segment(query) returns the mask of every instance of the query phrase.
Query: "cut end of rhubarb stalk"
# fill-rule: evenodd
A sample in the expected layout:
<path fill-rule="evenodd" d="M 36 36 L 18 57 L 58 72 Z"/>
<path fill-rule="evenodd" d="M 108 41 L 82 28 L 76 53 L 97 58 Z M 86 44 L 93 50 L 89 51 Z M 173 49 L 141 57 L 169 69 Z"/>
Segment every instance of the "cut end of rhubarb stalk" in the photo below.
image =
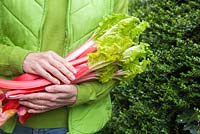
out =
<path fill-rule="evenodd" d="M 16 111 L 16 109 L 12 109 L 8 110 L 2 113 L 0 113 L 0 127 L 4 125 L 7 120 L 11 118 L 11 117 L 15 115 Z"/>
<path fill-rule="evenodd" d="M 17 114 L 20 116 L 24 116 L 27 112 L 27 108 L 24 106 L 20 106 L 17 110 Z"/>

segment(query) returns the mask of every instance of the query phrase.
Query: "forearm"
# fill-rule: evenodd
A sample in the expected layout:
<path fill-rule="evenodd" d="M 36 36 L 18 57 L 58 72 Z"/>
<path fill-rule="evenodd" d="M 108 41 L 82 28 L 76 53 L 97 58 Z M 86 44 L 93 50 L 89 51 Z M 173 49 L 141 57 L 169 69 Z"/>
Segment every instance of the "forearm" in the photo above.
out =
<path fill-rule="evenodd" d="M 23 71 L 22 67 L 24 59 L 29 52 L 30 54 L 30 51 L 28 50 L 23 49 L 19 47 L 13 46 L 9 46 L 2 44 L 0 44 L 0 51 L 1 49 L 0 54 L 0 76 L 9 76 L 16 75 L 22 73 L 23 73 Z"/>

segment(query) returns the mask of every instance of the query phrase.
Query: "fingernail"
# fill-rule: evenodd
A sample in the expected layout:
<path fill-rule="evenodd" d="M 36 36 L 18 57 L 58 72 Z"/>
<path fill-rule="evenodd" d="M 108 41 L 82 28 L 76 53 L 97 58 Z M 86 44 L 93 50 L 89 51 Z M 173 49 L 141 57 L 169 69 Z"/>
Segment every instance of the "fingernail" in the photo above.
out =
<path fill-rule="evenodd" d="M 71 83 L 70 82 L 68 79 L 66 79 L 63 81 L 67 84 Z"/>
<path fill-rule="evenodd" d="M 25 101 L 21 100 L 20 99 L 19 104 L 24 104 L 24 102 Z"/>
<path fill-rule="evenodd" d="M 75 80 L 76 79 L 74 75 L 72 75 L 71 78 L 73 80 Z"/>
<path fill-rule="evenodd" d="M 75 75 L 77 73 L 76 69 L 74 69 L 73 72 Z"/>
<path fill-rule="evenodd" d="M 12 96 L 8 96 L 9 99 L 19 99 L 21 95 L 14 95 Z"/>
<path fill-rule="evenodd" d="M 50 91 L 51 89 L 51 87 L 46 87 L 45 89 L 46 91 Z"/>
<path fill-rule="evenodd" d="M 60 81 L 56 80 L 55 83 L 55 84 L 60 85 Z"/>
<path fill-rule="evenodd" d="M 28 113 L 33 113 L 33 110 L 28 110 Z"/>

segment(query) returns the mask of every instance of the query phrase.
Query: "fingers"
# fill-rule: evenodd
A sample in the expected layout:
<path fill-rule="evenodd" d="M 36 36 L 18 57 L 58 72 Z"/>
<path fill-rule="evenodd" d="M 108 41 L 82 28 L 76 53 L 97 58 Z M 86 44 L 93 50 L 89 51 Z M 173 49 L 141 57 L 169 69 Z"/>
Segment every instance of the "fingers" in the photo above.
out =
<path fill-rule="evenodd" d="M 30 113 L 34 113 L 32 114 L 38 113 L 42 113 L 55 109 L 60 107 L 50 108 L 46 108 L 45 110 L 45 107 L 41 109 L 30 109 L 26 112 Z"/>
<path fill-rule="evenodd" d="M 74 67 L 68 62 L 66 60 L 55 53 L 51 51 L 46 52 L 36 53 L 31 53 L 25 58 L 23 66 L 23 70 L 28 73 L 31 73 L 39 75 L 50 81 L 55 84 L 60 84 L 60 80 L 62 83 L 69 84 L 71 80 L 72 81 L 75 80 L 75 75 L 76 71 Z"/>
<path fill-rule="evenodd" d="M 49 64 L 53 66 L 53 67 L 48 69 L 49 73 L 50 72 L 60 80 L 62 81 L 62 79 L 64 83 L 69 84 L 70 80 L 75 80 L 75 76 L 74 75 L 76 72 L 75 68 L 68 62 L 66 60 L 55 53 L 51 51 L 49 52 L 47 52 L 51 55 L 49 59 L 48 57 L 48 60 Z M 68 78 L 70 79 L 68 80 L 68 79 L 66 78 Z"/>
<path fill-rule="evenodd" d="M 39 113 L 44 112 L 60 107 L 67 105 L 71 105 L 75 103 L 77 98 L 77 91 L 76 86 L 72 85 L 55 85 L 51 86 L 48 86 L 45 90 L 48 92 L 42 92 L 20 95 L 14 97 L 11 99 L 17 99 L 21 100 L 18 102 L 29 109 L 28 112 L 33 113 Z"/>
<path fill-rule="evenodd" d="M 35 103 L 32 101 L 20 101 L 20 104 L 29 108 L 30 110 L 30 108 L 38 110 L 45 110 L 45 109 L 49 108 L 45 103 L 48 101 L 43 101 L 43 103 L 41 104 Z"/>
<path fill-rule="evenodd" d="M 75 76 L 74 75 L 69 69 L 64 66 L 65 65 L 53 59 L 49 59 L 53 61 L 49 61 L 50 64 L 49 65 L 47 64 L 48 66 L 45 67 L 47 71 L 51 72 L 53 75 L 64 83 L 69 84 L 71 79 L 71 81 L 75 80 Z M 53 65 L 50 65 L 51 64 Z"/>
<path fill-rule="evenodd" d="M 76 69 L 70 64 L 68 64 L 70 63 L 66 61 L 66 60 L 55 53 L 53 52 L 52 54 L 56 60 L 60 62 L 61 63 L 63 63 L 66 67 L 67 68 L 72 72 L 75 74 L 76 74 Z"/>
<path fill-rule="evenodd" d="M 17 96 L 11 99 L 27 100 L 40 100 L 38 99 L 43 100 L 53 100 L 55 98 L 53 94 L 43 92 L 39 92 L 39 93 L 23 94 L 25 95 L 22 94 Z"/>
<path fill-rule="evenodd" d="M 77 94 L 77 89 L 75 85 L 50 85 L 52 86 L 48 86 L 44 89 L 48 92 L 53 93 L 69 93 L 75 95 Z"/>
<path fill-rule="evenodd" d="M 41 74 L 39 75 L 46 79 L 50 81 L 55 84 L 60 84 L 60 81 L 54 77 L 42 67 L 38 64 L 37 63 L 33 69 L 32 69 L 35 75 L 36 74 Z M 45 67 L 45 64 L 44 67 L 46 68 L 48 67 Z"/>
<path fill-rule="evenodd" d="M 27 113 L 33 113 L 33 114 L 46 112 L 50 110 L 45 109 L 47 110 L 43 109 L 31 109 L 27 111 L 29 112 Z"/>
<path fill-rule="evenodd" d="M 49 86 L 44 89 L 49 93 L 56 94 L 57 94 L 58 99 L 68 99 L 72 97 L 74 97 L 74 101 L 73 104 L 76 100 L 77 96 L 77 91 L 78 93 L 76 86 L 74 85 L 51 85 L 53 86 Z"/>
<path fill-rule="evenodd" d="M 26 112 L 31 113 L 40 113 L 45 112 L 51 110 L 50 107 L 48 107 L 44 105 L 40 104 L 40 105 L 33 103 L 29 101 L 20 101 L 20 104 L 26 107 L 28 107 L 28 108 Z"/>
<path fill-rule="evenodd" d="M 43 100 L 51 101 L 60 102 L 57 100 L 61 99 L 65 99 L 68 100 L 66 99 L 73 97 L 71 96 L 75 96 L 74 94 L 62 93 L 53 93 L 39 92 L 40 93 L 35 93 L 29 94 L 19 95 L 12 98 L 13 99 L 26 100 L 33 101 L 38 102 L 36 101 Z"/>
<path fill-rule="evenodd" d="M 55 102 L 56 101 L 40 100 L 35 100 L 23 101 L 19 101 L 20 104 L 26 107 L 28 107 L 28 108 L 27 112 L 30 113 L 39 113 L 48 111 L 54 109 L 67 105 L 71 105 L 73 100 L 73 98 L 69 98 L 71 99 L 59 99 Z"/>

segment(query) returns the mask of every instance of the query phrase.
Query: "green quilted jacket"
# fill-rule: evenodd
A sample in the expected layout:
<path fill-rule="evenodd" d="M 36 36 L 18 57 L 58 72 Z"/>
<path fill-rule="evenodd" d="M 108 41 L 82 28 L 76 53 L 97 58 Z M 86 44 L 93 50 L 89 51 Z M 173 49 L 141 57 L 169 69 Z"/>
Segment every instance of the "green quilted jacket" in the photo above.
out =
<path fill-rule="evenodd" d="M 128 0 L 0 0 L 0 77 L 10 79 L 22 73 L 23 73 L 22 67 L 24 59 L 28 53 L 33 52 L 46 51 L 50 50 L 54 51 L 60 55 L 63 56 L 79 46 L 87 40 L 93 33 L 104 16 L 113 13 L 126 13 L 127 11 Z M 77 101 L 73 106 L 63 107 L 40 114 L 36 114 L 28 119 L 24 125 L 25 126 L 36 128 L 44 128 L 67 127 L 69 130 L 69 134 L 91 134 L 95 133 L 102 128 L 109 119 L 111 114 L 111 105 L 109 93 L 116 83 L 112 81 L 102 85 L 96 81 L 77 85 L 78 92 Z M 2 128 L 7 132 L 11 132 L 17 122 L 17 117 L 13 117 Z"/>

